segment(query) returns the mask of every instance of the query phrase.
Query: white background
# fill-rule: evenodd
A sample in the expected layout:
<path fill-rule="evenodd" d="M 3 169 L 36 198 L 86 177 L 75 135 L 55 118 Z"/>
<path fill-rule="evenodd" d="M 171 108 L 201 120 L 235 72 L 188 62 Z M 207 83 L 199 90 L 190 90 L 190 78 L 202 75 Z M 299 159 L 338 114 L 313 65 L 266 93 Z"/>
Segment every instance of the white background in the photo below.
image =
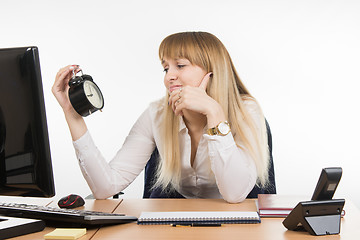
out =
<path fill-rule="evenodd" d="M 71 138 L 61 110 L 50 90 L 58 70 L 68 64 L 80 64 L 85 73 L 91 74 L 105 96 L 105 107 L 102 113 L 98 112 L 85 119 L 98 146 L 109 161 L 121 146 L 132 125 L 150 102 L 164 96 L 163 74 L 157 53 L 161 40 L 168 35 L 180 31 L 208 31 L 220 38 L 229 51 L 244 83 L 261 104 L 272 130 L 277 189 L 279 194 L 292 194 L 311 195 L 323 167 L 342 166 L 343 176 L 335 196 L 351 200 L 360 208 L 359 174 L 360 160 L 359 146 L 360 126 L 359 96 L 360 36 L 360 2 L 356 0 L 304 0 L 300 1 L 272 0 L 220 1 L 216 0 L 150 1 L 108 1 L 70 0 L 56 1 L 1 0 L 0 5 L 0 48 L 35 45 L 39 47 L 45 98 L 57 197 L 75 193 L 85 196 L 91 193 L 80 172 L 72 145 Z M 142 198 L 143 174 L 125 191 L 125 198 Z"/>

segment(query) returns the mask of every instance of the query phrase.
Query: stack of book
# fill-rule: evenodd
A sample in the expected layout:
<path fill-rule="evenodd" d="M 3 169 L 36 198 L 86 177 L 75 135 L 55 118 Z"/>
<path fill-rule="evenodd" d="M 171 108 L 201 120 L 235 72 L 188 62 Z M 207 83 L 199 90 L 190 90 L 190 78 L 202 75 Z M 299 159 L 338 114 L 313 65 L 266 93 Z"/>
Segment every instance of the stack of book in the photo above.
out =
<path fill-rule="evenodd" d="M 258 195 L 257 206 L 260 217 L 286 217 L 292 210 L 300 201 L 304 201 L 309 198 L 298 196 L 288 195 L 266 194 L 260 194 Z"/>

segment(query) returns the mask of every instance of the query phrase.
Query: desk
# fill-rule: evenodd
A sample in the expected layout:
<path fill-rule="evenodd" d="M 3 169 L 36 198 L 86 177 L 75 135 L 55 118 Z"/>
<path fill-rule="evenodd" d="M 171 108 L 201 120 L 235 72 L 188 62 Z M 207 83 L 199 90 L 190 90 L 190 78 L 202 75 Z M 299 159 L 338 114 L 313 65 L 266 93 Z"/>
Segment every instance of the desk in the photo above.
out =
<path fill-rule="evenodd" d="M 305 240 L 303 239 L 320 240 L 357 239 L 359 225 L 357 222 L 360 218 L 360 211 L 348 200 L 345 205 L 346 214 L 341 223 L 341 231 L 339 235 L 317 236 L 313 236 L 305 232 L 288 231 L 282 224 L 283 218 L 262 218 L 262 223 L 258 224 L 225 224 L 220 227 L 172 227 L 168 225 L 136 225 L 137 222 L 119 225 L 103 227 L 99 229 L 89 231 L 85 236 L 78 239 L 80 240 L 90 239 L 95 240 L 120 239 L 140 240 L 183 239 L 189 240 L 194 239 L 199 240 L 204 239 L 208 240 L 215 239 L 227 239 L 275 240 L 287 239 L 292 240 Z M 88 210 L 104 211 L 113 208 L 115 213 L 123 213 L 134 216 L 139 217 L 142 211 L 256 211 L 255 200 L 248 199 L 241 203 L 237 204 L 231 204 L 219 199 L 126 199 L 122 200 L 87 200 L 85 205 Z M 19 240 L 32 239 L 43 239 L 43 235 L 53 229 L 46 228 L 43 232 L 31 234 L 13 239 Z"/>
<path fill-rule="evenodd" d="M 118 238 L 135 240 L 140 239 L 152 240 L 153 239 L 184 239 L 188 240 L 193 239 L 199 240 L 204 239 L 257 239 L 262 240 L 299 239 L 319 239 L 323 240 L 336 239 L 356 239 L 358 226 L 357 222 L 360 217 L 359 211 L 350 203 L 346 203 L 345 208 L 347 211 L 346 215 L 342 220 L 340 235 L 322 236 L 313 236 L 306 232 L 300 232 L 288 231 L 282 224 L 283 218 L 263 218 L 261 224 L 225 224 L 220 227 L 196 227 L 176 228 L 165 225 L 138 225 L 135 223 L 100 228 L 92 240 L 99 240 L 114 239 Z M 230 204 L 218 199 L 125 199 L 114 212 L 118 213 L 122 212 L 128 215 L 139 216 L 142 211 L 238 211 L 256 211 L 255 199 L 248 199 L 239 204 Z"/>

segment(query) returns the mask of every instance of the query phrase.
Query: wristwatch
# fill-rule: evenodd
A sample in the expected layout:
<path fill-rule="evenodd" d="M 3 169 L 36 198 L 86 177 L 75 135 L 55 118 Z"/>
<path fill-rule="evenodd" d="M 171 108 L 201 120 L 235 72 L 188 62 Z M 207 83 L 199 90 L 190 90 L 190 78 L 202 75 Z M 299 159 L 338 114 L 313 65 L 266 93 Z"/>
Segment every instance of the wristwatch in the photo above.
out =
<path fill-rule="evenodd" d="M 207 130 L 208 135 L 217 135 L 224 136 L 228 134 L 231 130 L 230 128 L 230 124 L 226 121 L 223 122 L 220 122 L 216 127 L 210 128 L 209 127 L 208 132 Z"/>

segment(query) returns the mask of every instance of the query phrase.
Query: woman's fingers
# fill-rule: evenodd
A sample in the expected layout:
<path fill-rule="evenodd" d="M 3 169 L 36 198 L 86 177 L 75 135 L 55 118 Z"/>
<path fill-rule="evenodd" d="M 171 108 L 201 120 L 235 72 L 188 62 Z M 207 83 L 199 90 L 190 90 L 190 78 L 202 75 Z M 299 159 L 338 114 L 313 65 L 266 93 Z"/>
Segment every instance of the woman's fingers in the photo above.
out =
<path fill-rule="evenodd" d="M 182 88 L 175 90 L 170 94 L 169 99 L 169 105 L 171 105 L 173 110 L 174 112 L 175 110 L 175 105 L 178 100 L 179 102 L 179 100 L 181 97 L 181 95 L 179 95 L 182 90 Z"/>
<path fill-rule="evenodd" d="M 206 74 L 202 80 L 199 86 L 199 88 L 200 88 L 206 91 L 207 86 L 211 76 L 212 76 L 212 72 L 210 72 Z"/>
<path fill-rule="evenodd" d="M 55 97 L 58 101 L 60 105 L 63 109 L 67 109 L 71 106 L 70 105 L 68 98 L 68 91 L 69 87 L 68 83 L 72 76 L 81 70 L 78 65 L 68 65 L 68 66 L 61 68 L 56 75 L 54 84 L 52 88 L 52 92 Z"/>
<path fill-rule="evenodd" d="M 64 91 L 66 88 L 67 90 L 66 86 L 73 75 L 75 72 L 75 74 L 81 70 L 78 66 L 79 65 L 69 65 L 65 67 L 60 69 L 57 74 L 55 80 L 53 87 L 53 92 L 54 90 L 59 91 Z"/>
<path fill-rule="evenodd" d="M 182 99 L 182 88 L 175 90 L 170 94 L 169 99 L 169 106 L 171 106 L 173 111 L 175 112 L 177 108 L 177 107 L 182 100 L 181 97 Z M 181 114 L 182 116 L 182 113 Z"/>

